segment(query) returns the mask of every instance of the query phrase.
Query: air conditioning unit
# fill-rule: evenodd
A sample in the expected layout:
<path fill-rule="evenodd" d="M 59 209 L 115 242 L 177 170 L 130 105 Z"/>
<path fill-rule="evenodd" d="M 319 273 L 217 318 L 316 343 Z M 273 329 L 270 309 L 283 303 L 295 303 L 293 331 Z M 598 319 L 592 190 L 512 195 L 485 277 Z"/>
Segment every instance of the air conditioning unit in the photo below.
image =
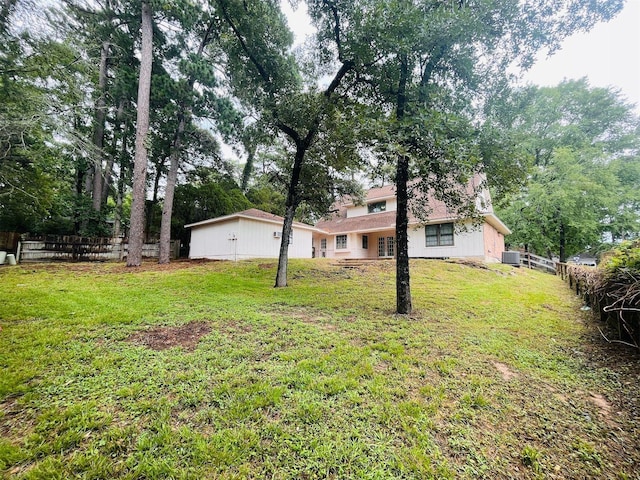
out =
<path fill-rule="evenodd" d="M 273 237 L 276 238 L 281 238 L 281 234 L 282 235 L 280 231 L 276 231 L 273 233 Z"/>
<path fill-rule="evenodd" d="M 503 252 L 502 253 L 502 263 L 514 266 L 520 266 L 520 252 L 518 251 L 505 251 Z"/>

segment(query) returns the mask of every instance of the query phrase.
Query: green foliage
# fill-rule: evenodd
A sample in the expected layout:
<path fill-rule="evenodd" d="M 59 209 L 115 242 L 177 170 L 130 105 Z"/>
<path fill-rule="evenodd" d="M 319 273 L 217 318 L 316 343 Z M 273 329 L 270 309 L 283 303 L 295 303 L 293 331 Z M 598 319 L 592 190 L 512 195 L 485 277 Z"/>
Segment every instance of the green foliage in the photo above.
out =
<path fill-rule="evenodd" d="M 603 264 L 606 270 L 611 273 L 615 273 L 619 270 L 629 270 L 633 272 L 640 272 L 640 240 L 638 240 L 625 242 L 613 249 L 612 251 L 605 254 L 606 260 Z"/>
<path fill-rule="evenodd" d="M 519 93 L 506 109 L 512 113 L 510 117 L 502 112 L 502 120 L 517 132 L 533 160 L 527 185 L 520 191 L 508 197 L 508 204 L 498 212 L 514 233 L 508 240 L 512 245 L 527 246 L 533 251 L 543 255 L 559 255 L 563 260 L 588 249 L 597 250 L 607 235 L 614 241 L 635 236 L 640 232 L 640 205 L 637 194 L 640 142 L 637 132 L 638 119 L 617 92 L 607 89 L 589 87 L 587 81 L 583 79 L 578 81 L 565 81 L 556 87 L 540 88 L 532 87 Z"/>
<path fill-rule="evenodd" d="M 535 448 L 528 445 L 523 448 L 521 455 L 522 464 L 531 469 L 536 473 L 540 473 L 541 469 L 540 462 L 540 452 Z"/>
<path fill-rule="evenodd" d="M 250 200 L 243 194 L 235 180 L 228 176 L 219 174 L 216 170 L 200 167 L 189 173 L 187 183 L 177 186 L 175 193 L 172 221 L 172 238 L 179 239 L 184 247 L 188 247 L 190 232 L 184 225 L 245 210 L 254 206 Z"/>

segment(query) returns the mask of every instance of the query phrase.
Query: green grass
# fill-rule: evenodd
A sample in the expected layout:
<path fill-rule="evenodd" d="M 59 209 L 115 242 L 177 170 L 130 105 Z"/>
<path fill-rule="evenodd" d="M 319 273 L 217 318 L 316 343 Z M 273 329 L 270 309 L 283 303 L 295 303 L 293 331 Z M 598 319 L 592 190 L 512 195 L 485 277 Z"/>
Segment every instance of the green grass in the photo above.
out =
<path fill-rule="evenodd" d="M 395 315 L 394 270 L 391 261 L 349 272 L 318 260 L 290 262 L 289 288 L 273 289 L 274 261 L 186 264 L 165 268 L 149 265 L 133 271 L 120 265 L 25 265 L 0 269 L 3 296 L 0 315 L 0 470 L 6 478 L 50 479 L 169 478 L 189 479 L 300 478 L 639 478 L 638 419 L 624 409 L 619 395 L 621 376 L 589 358 L 601 347 L 592 337 L 593 326 L 579 310 L 580 305 L 560 279 L 540 273 L 498 265 L 485 270 L 454 262 L 420 261 L 412 262 L 412 290 L 415 313 L 409 317 Z M 192 321 L 207 322 L 212 328 L 192 352 L 180 347 L 157 351 L 127 340 L 132 334 L 158 327 L 180 326 Z M 607 413 L 590 400 L 593 392 L 611 400 L 613 409 Z M 507 380 L 497 368 L 505 368 L 514 376 Z"/>

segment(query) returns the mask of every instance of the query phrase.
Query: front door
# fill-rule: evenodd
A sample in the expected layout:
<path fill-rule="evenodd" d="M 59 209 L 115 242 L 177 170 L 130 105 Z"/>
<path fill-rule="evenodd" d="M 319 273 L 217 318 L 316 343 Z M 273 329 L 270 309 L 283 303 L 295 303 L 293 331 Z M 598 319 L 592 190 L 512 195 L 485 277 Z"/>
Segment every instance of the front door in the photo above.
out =
<path fill-rule="evenodd" d="M 391 236 L 392 237 L 378 237 L 378 257 L 394 257 L 395 253 L 395 238 Z"/>

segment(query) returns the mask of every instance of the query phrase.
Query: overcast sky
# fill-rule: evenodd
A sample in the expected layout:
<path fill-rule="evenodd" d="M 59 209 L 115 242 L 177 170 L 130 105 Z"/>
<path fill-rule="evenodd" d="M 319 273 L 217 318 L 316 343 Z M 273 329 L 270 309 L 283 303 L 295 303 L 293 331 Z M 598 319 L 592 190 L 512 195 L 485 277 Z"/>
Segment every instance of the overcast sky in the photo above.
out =
<path fill-rule="evenodd" d="M 640 0 L 628 0 L 622 12 L 610 22 L 598 24 L 590 32 L 577 34 L 564 41 L 562 49 L 549 58 L 542 54 L 531 70 L 524 75 L 524 81 L 543 86 L 553 86 L 558 84 L 564 79 L 576 79 L 587 77 L 591 86 L 598 87 L 613 87 L 619 89 L 629 102 L 636 104 L 636 111 L 640 114 Z M 282 2 L 289 19 L 290 27 L 296 35 L 296 41 L 301 42 L 310 28 L 306 12 L 302 3 L 296 12 L 292 12 L 287 2 Z"/>
<path fill-rule="evenodd" d="M 640 0 L 627 0 L 624 10 L 610 22 L 598 24 L 589 32 L 574 35 L 565 41 L 561 50 L 557 52 L 550 58 L 541 57 L 531 70 L 525 74 L 525 80 L 539 85 L 550 86 L 556 85 L 564 79 L 576 79 L 587 76 L 591 86 L 602 87 L 614 87 L 620 89 L 628 101 L 636 104 L 636 111 L 640 112 Z"/>

